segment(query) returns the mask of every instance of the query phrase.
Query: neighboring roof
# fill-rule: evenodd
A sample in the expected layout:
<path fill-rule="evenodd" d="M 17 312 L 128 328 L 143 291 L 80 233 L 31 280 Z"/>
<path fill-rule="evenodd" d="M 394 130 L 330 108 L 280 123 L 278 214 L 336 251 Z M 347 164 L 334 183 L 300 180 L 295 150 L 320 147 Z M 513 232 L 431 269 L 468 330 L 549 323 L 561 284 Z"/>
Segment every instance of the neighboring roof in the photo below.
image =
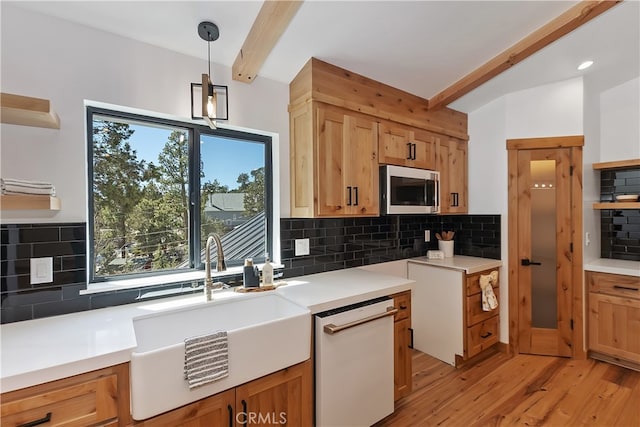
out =
<path fill-rule="evenodd" d="M 244 201 L 245 193 L 217 193 L 215 194 L 210 194 L 206 201 L 205 208 L 205 212 L 217 212 L 221 211 L 230 212 L 244 212 Z"/>
<path fill-rule="evenodd" d="M 249 258 L 260 258 L 264 257 L 266 251 L 264 237 L 264 230 L 266 226 L 266 217 L 264 212 L 260 212 L 248 221 L 232 230 L 228 233 L 221 237 L 225 260 L 233 260 Z M 211 248 L 211 259 L 213 265 L 217 259 L 217 249 L 214 244 Z M 205 259 L 205 249 L 202 249 L 200 257 L 202 263 Z M 180 268 L 188 266 L 188 261 L 176 267 Z"/>

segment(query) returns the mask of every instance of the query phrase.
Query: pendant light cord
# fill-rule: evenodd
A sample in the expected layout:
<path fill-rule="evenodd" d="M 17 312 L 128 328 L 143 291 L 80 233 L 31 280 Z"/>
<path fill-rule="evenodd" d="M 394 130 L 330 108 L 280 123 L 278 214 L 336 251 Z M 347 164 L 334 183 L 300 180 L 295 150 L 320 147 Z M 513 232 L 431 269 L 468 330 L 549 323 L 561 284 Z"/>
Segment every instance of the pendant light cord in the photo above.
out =
<path fill-rule="evenodd" d="M 211 73 L 211 69 L 210 50 L 210 40 L 208 40 L 208 68 L 209 82 L 212 83 Z M 208 33 L 209 36 L 208 39 L 211 39 L 211 35 L 212 34 Z"/>

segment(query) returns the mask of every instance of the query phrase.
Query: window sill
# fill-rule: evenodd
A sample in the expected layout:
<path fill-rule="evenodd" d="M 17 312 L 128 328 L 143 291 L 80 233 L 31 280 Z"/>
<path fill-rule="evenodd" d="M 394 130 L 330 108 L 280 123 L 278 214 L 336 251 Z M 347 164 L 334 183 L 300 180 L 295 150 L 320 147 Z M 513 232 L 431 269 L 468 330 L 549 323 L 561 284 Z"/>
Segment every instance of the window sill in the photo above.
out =
<path fill-rule="evenodd" d="M 182 273 L 170 274 L 147 277 L 125 279 L 121 280 L 113 280 L 105 282 L 89 283 L 86 290 L 80 290 L 80 295 L 96 294 L 106 292 L 130 289 L 151 287 L 161 285 L 167 285 L 177 283 L 193 281 L 203 281 L 205 278 L 205 271 L 201 270 Z M 211 276 L 214 279 L 221 279 L 230 276 L 243 274 L 243 266 L 229 267 L 225 272 L 212 271 Z M 272 263 L 275 269 L 282 269 L 285 265 Z M 257 267 L 261 272 L 263 264 L 258 264 Z"/>

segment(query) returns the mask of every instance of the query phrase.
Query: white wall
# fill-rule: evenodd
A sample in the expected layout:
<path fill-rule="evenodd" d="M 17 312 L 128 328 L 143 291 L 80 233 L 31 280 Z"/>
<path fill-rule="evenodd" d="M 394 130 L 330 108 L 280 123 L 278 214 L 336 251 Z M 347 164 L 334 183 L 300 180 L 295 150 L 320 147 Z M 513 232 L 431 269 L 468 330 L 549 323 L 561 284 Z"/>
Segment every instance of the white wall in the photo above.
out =
<path fill-rule="evenodd" d="M 501 273 L 500 312 L 500 338 L 502 342 L 508 342 L 508 261 L 508 169 L 506 143 L 507 139 L 576 135 L 582 134 L 583 115 L 582 78 L 577 78 L 508 94 L 468 114 L 469 144 L 469 214 L 501 214 L 501 243 L 503 267 Z"/>
<path fill-rule="evenodd" d="M 84 99 L 162 113 L 182 118 L 190 117 L 190 82 L 199 82 L 201 73 L 207 70 L 207 62 L 201 60 L 66 21 L 27 11 L 3 3 L 1 21 L 1 91 L 5 92 L 50 99 L 52 107 L 60 116 L 61 128 L 56 130 L 2 124 L 0 135 L 0 176 L 53 182 L 62 201 L 62 209 L 57 213 L 29 211 L 2 211 L 2 223 L 86 221 L 86 145 Z M 216 83 L 229 85 L 229 125 L 277 133 L 280 137 L 280 171 L 282 216 L 289 216 L 288 139 L 288 85 L 259 77 L 252 85 L 231 81 L 231 69 L 214 64 L 212 71 Z"/>
<path fill-rule="evenodd" d="M 600 95 L 600 162 L 640 158 L 640 76 L 604 91 Z"/>

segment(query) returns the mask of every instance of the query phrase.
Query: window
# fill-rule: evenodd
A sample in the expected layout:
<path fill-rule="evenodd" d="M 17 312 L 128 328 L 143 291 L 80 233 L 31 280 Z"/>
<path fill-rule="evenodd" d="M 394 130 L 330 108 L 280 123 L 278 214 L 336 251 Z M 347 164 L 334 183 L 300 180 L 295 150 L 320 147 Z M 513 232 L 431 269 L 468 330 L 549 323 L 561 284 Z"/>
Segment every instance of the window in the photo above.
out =
<path fill-rule="evenodd" d="M 271 137 L 223 129 L 214 130 L 200 125 L 89 107 L 87 111 L 89 182 L 89 265 L 91 282 L 201 269 L 204 265 L 206 239 L 209 234 L 216 233 L 221 238 L 227 267 L 240 266 L 249 257 L 260 263 L 272 249 L 273 216 L 270 208 L 272 196 Z M 217 257 L 215 247 L 211 252 L 212 262 Z"/>

